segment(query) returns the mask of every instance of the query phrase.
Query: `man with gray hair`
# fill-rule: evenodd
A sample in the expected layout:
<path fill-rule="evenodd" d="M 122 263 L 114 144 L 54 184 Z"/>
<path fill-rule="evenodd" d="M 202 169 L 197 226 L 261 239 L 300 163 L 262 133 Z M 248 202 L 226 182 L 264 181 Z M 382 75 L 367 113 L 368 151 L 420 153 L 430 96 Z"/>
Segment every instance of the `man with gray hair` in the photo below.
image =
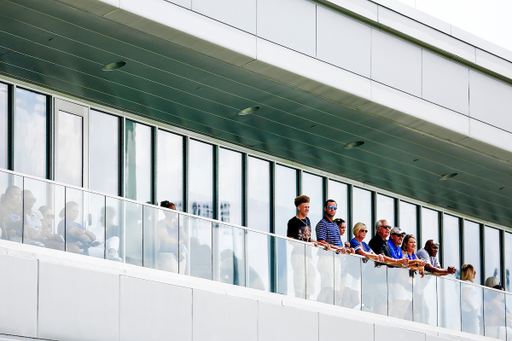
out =
<path fill-rule="evenodd" d="M 408 266 L 408 260 L 404 258 L 402 259 L 394 259 L 388 243 L 387 239 L 390 233 L 391 227 L 386 219 L 381 219 L 376 222 L 375 227 L 377 232 L 375 236 L 370 240 L 369 244 L 368 244 L 375 254 L 384 256 L 384 259 L 387 263 Z"/>

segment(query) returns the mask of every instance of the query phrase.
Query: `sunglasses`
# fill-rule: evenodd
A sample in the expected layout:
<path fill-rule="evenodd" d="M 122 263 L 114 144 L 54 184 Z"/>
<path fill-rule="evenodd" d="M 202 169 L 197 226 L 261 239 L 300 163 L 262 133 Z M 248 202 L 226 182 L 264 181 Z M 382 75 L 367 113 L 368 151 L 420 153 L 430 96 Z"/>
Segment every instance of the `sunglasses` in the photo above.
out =
<path fill-rule="evenodd" d="M 330 211 L 332 209 L 337 210 L 337 207 L 335 206 L 327 206 L 327 207 Z"/>
<path fill-rule="evenodd" d="M 384 225 L 381 226 L 382 228 L 391 229 L 391 226 Z"/>
<path fill-rule="evenodd" d="M 360 232 L 366 233 L 369 231 L 367 230 L 360 230 Z"/>

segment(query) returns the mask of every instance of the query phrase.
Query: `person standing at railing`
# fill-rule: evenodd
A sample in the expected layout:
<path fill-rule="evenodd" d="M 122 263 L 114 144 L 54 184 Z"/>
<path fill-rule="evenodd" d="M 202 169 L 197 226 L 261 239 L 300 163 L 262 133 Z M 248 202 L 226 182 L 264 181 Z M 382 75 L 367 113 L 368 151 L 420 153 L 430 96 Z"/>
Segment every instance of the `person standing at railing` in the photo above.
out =
<path fill-rule="evenodd" d="M 425 260 L 426 264 L 424 269 L 436 275 L 443 276 L 456 273 L 456 267 L 450 266 L 446 269 L 442 269 L 437 258 L 437 255 L 439 247 L 439 243 L 435 242 L 433 239 L 429 239 L 425 244 L 425 247 L 419 250 L 417 253 L 418 258 Z"/>
<path fill-rule="evenodd" d="M 1 195 L 0 200 L 0 227 L 3 228 L 2 237 L 4 239 L 21 242 L 22 236 L 22 193 L 19 187 L 12 185 L 7 188 L 4 194 Z"/>
<path fill-rule="evenodd" d="M 481 314 L 481 300 L 477 297 L 479 294 L 476 287 L 471 285 L 463 285 L 461 294 L 462 326 L 463 331 L 475 334 L 480 334 L 480 329 L 481 323 L 479 317 Z M 468 282 L 473 283 L 473 281 L 476 276 L 476 272 L 474 268 L 471 264 L 462 264 L 462 280 Z"/>
<path fill-rule="evenodd" d="M 315 267 L 312 259 L 311 248 L 306 248 L 306 266 L 304 266 L 304 256 L 303 252 L 304 248 L 301 244 L 300 246 L 294 246 L 291 256 L 291 263 L 293 271 L 294 290 L 296 297 L 307 298 L 314 294 L 315 290 L 316 274 Z M 287 237 L 307 242 L 313 242 L 316 246 L 317 242 L 311 239 L 311 224 L 310 220 L 307 216 L 310 208 L 310 198 L 305 195 L 301 195 L 295 198 L 294 203 L 297 209 L 297 215 L 293 217 L 288 221 L 287 228 Z M 306 295 L 304 291 L 306 280 L 306 275 L 308 283 L 307 287 L 308 289 Z"/>
<path fill-rule="evenodd" d="M 336 225 L 338 225 L 339 231 L 340 231 L 340 235 L 343 236 L 345 234 L 346 230 L 346 225 L 345 220 L 344 220 L 340 218 L 337 218 L 333 220 Z M 355 253 L 355 251 L 352 247 L 351 249 L 350 243 L 351 242 L 347 241 L 343 243 L 344 247 L 346 248 L 348 253 Z"/>
<path fill-rule="evenodd" d="M 401 246 L 403 239 L 407 232 L 401 231 L 401 229 L 397 227 L 393 227 L 390 232 L 390 236 L 388 240 L 389 249 L 390 249 L 393 258 L 396 259 L 406 259 L 408 258 L 404 256 Z M 403 265 L 409 265 L 407 264 L 409 263 L 405 264 Z"/>
<path fill-rule="evenodd" d="M 382 219 L 377 221 L 375 226 L 378 233 L 372 238 L 368 244 L 375 254 L 383 256 L 385 262 L 392 265 L 401 265 L 408 266 L 408 260 L 403 258 L 401 259 L 394 259 L 389 246 L 387 239 L 390 233 L 391 227 L 386 219 Z"/>
<path fill-rule="evenodd" d="M 408 234 L 403 238 L 403 242 L 401 248 L 405 254 L 408 260 L 408 265 L 411 270 L 417 270 L 424 278 L 424 269 L 425 261 L 417 257 L 416 252 L 417 249 L 416 238 L 413 234 Z"/>

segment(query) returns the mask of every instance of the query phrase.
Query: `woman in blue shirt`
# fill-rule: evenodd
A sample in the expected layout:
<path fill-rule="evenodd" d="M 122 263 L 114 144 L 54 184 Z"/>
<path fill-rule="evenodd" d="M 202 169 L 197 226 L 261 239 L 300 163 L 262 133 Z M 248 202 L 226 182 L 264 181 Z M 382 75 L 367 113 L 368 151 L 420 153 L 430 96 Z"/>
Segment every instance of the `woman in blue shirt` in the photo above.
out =
<path fill-rule="evenodd" d="M 367 244 L 363 241 L 365 238 L 368 231 L 367 227 L 364 223 L 358 222 L 353 229 L 354 238 L 350 242 L 350 246 L 354 249 L 355 253 L 370 259 L 374 259 L 380 262 L 384 262 L 384 258 L 383 255 L 376 255 Z"/>
<path fill-rule="evenodd" d="M 422 277 L 424 276 L 424 269 L 425 261 L 421 259 L 421 260 L 417 258 L 416 253 L 416 240 L 415 236 L 411 234 L 407 234 L 404 238 L 402 245 L 402 249 L 405 255 L 409 260 L 409 268 L 413 270 L 418 270 Z"/>

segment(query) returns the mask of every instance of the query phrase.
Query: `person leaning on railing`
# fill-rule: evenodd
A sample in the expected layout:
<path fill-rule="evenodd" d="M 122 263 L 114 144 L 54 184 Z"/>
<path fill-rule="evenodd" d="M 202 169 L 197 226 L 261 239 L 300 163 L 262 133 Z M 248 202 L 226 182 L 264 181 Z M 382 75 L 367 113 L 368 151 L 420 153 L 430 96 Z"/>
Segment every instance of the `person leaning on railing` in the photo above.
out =
<path fill-rule="evenodd" d="M 377 232 L 375 236 L 370 240 L 369 245 L 375 254 L 382 255 L 386 263 L 390 265 L 401 266 L 407 266 L 408 260 L 403 258 L 401 259 L 394 259 L 388 244 L 387 237 L 389 236 L 391 227 L 386 219 L 382 219 L 377 221 L 375 226 Z"/>
<path fill-rule="evenodd" d="M 439 243 L 436 242 L 432 239 L 428 239 L 425 244 L 425 247 L 419 250 L 417 253 L 418 258 L 425 260 L 425 270 L 426 270 L 436 275 L 443 276 L 450 274 L 453 274 L 457 271 L 455 267 L 449 265 L 447 269 L 442 269 L 437 258 L 437 255 L 439 247 Z"/>
<path fill-rule="evenodd" d="M 402 250 L 409 261 L 408 266 L 411 270 L 417 270 L 424 278 L 424 269 L 425 261 L 417 258 L 416 251 L 416 240 L 415 236 L 411 234 L 407 234 L 403 239 L 402 246 Z"/>
<path fill-rule="evenodd" d="M 354 225 L 353 232 L 354 238 L 350 242 L 351 248 L 355 249 L 355 253 L 362 256 L 367 258 L 376 260 L 380 262 L 384 262 L 384 258 L 383 255 L 379 255 L 375 254 L 369 246 L 363 241 L 365 238 L 368 231 L 367 226 L 363 223 L 359 222 Z"/>

